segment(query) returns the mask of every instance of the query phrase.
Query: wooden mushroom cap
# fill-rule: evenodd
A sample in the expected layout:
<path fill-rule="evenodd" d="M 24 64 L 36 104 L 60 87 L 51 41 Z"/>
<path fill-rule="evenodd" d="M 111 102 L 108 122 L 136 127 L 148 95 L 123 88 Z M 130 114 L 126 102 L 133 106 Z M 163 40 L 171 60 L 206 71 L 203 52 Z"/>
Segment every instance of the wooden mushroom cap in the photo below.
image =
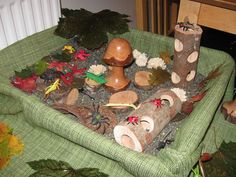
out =
<path fill-rule="evenodd" d="M 132 49 L 130 44 L 126 39 L 120 38 L 113 38 L 109 43 L 103 57 L 105 62 L 110 65 L 115 66 L 124 66 L 130 64 L 132 60 Z"/>

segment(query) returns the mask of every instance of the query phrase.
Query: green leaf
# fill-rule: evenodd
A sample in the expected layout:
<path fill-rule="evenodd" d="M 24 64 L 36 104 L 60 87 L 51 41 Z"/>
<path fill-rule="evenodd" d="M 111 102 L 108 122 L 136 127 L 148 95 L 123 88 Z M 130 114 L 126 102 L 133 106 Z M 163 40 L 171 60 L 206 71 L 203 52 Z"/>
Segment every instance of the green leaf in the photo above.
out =
<path fill-rule="evenodd" d="M 116 34 L 120 34 L 129 31 L 128 24 L 126 23 L 130 22 L 127 15 L 116 12 L 107 9 L 99 12 L 95 13 L 90 12 L 84 9 L 76 10 L 62 9 L 62 14 L 66 17 L 60 19 L 56 31 L 55 29 L 55 34 L 59 35 L 59 36 L 67 38 L 71 38 L 77 35 L 78 39 L 78 43 L 83 46 L 90 49 L 98 48 L 104 43 L 108 41 L 107 33 Z"/>
<path fill-rule="evenodd" d="M 57 53 L 52 55 L 52 57 L 56 60 L 60 61 L 61 62 L 70 62 L 72 60 L 72 56 L 69 54 L 65 52 L 60 52 L 62 53 Z"/>
<path fill-rule="evenodd" d="M 9 139 L 8 141 L 7 136 L 5 139 L 1 141 L 0 146 L 0 158 L 5 158 L 9 156 L 10 154 L 10 150 L 8 146 L 9 142 Z"/>
<path fill-rule="evenodd" d="M 236 171 L 236 143 L 232 142 L 228 143 L 223 142 L 220 147 L 218 151 L 211 155 L 213 156 L 212 160 L 209 161 L 204 163 L 203 164 L 205 172 L 207 175 L 207 177 L 235 177 Z"/>
<path fill-rule="evenodd" d="M 99 169 L 93 168 L 83 168 L 75 170 L 67 163 L 62 161 L 58 161 L 50 159 L 46 159 L 48 160 L 42 160 L 27 162 L 30 167 L 36 171 L 32 175 L 31 173 L 30 177 L 108 177 L 108 175 L 99 171 Z"/>
<path fill-rule="evenodd" d="M 57 169 L 66 170 L 71 168 L 71 167 L 67 162 L 52 160 L 54 159 L 45 159 L 47 160 L 41 159 L 43 160 L 33 161 L 27 162 L 27 163 L 32 169 L 36 170 L 40 170 L 46 168 L 53 170 L 59 170 Z"/>
<path fill-rule="evenodd" d="M 103 74 L 99 75 L 96 75 L 90 72 L 86 72 L 86 77 L 90 79 L 95 81 L 100 84 L 103 84 L 107 82 Z"/>
<path fill-rule="evenodd" d="M 159 68 L 155 69 L 152 69 L 151 72 L 152 73 L 149 80 L 148 79 L 149 84 L 154 86 L 162 84 L 170 80 L 170 74 L 165 70 L 163 70 Z"/>
<path fill-rule="evenodd" d="M 98 171 L 100 170 L 96 168 L 82 168 L 77 170 L 76 169 L 76 173 L 77 177 L 108 177 L 108 175 L 104 173 Z"/>
<path fill-rule="evenodd" d="M 42 74 L 46 71 L 49 64 L 45 61 L 44 60 L 40 60 L 33 65 L 34 69 L 34 73 L 37 75 L 41 75 Z"/>
<path fill-rule="evenodd" d="M 20 72 L 16 71 L 15 70 L 15 75 L 23 79 L 27 78 L 33 75 L 33 70 L 31 65 L 31 67 L 27 66 L 26 68 L 21 70 Z"/>

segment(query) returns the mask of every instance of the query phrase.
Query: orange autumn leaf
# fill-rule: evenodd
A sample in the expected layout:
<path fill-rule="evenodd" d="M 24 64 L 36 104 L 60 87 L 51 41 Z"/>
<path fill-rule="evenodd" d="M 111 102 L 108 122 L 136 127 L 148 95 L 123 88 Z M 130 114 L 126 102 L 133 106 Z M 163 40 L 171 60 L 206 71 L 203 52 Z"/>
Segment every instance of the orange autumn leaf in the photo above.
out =
<path fill-rule="evenodd" d="M 10 150 L 10 155 L 17 155 L 21 153 L 23 149 L 23 145 L 19 139 L 14 135 L 12 135 L 11 137 L 10 135 L 9 142 L 8 146 Z"/>
<path fill-rule="evenodd" d="M 171 59 L 170 55 L 168 51 L 164 52 L 160 52 L 160 58 L 162 58 L 166 64 L 169 64 Z"/>
<path fill-rule="evenodd" d="M 9 157 L 3 158 L 0 157 L 0 170 L 7 166 L 10 160 L 10 158 Z"/>

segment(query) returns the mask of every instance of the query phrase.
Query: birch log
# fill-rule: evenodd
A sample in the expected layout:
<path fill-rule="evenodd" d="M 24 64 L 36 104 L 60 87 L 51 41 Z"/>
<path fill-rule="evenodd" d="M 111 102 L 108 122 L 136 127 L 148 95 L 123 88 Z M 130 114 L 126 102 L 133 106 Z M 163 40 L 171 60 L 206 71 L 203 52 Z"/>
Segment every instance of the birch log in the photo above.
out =
<path fill-rule="evenodd" d="M 141 105 L 139 109 L 132 111 L 128 117 L 138 117 L 138 121 L 133 123 L 129 123 L 126 119 L 120 122 L 114 129 L 114 135 L 116 142 L 121 145 L 139 152 L 142 152 L 148 144 L 152 143 L 153 140 L 160 132 L 175 116 L 181 109 L 182 104 L 181 101 L 175 93 L 170 90 L 166 89 L 160 90 L 150 97 L 143 103 Z M 154 104 L 153 100 L 158 100 L 160 98 L 162 105 L 158 107 Z"/>
<path fill-rule="evenodd" d="M 185 88 L 186 87 L 193 82 L 197 72 L 197 65 L 199 56 L 200 46 L 200 42 L 202 31 L 201 27 L 197 25 L 195 25 L 189 26 L 192 28 L 184 27 L 181 25 L 176 25 L 175 27 L 175 31 L 174 52 L 174 61 L 172 73 L 171 78 L 173 84 L 177 87 Z"/>

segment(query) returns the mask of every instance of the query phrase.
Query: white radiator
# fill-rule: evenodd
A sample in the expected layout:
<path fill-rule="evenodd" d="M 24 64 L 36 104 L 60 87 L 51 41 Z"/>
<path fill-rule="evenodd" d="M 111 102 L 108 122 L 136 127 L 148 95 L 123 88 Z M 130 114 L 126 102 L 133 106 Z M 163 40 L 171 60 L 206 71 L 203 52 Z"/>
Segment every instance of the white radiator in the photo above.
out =
<path fill-rule="evenodd" d="M 59 17 L 61 16 L 60 5 L 60 0 L 0 0 L 0 50 L 13 43 L 17 41 L 35 33 L 51 27 L 57 25 Z"/>

